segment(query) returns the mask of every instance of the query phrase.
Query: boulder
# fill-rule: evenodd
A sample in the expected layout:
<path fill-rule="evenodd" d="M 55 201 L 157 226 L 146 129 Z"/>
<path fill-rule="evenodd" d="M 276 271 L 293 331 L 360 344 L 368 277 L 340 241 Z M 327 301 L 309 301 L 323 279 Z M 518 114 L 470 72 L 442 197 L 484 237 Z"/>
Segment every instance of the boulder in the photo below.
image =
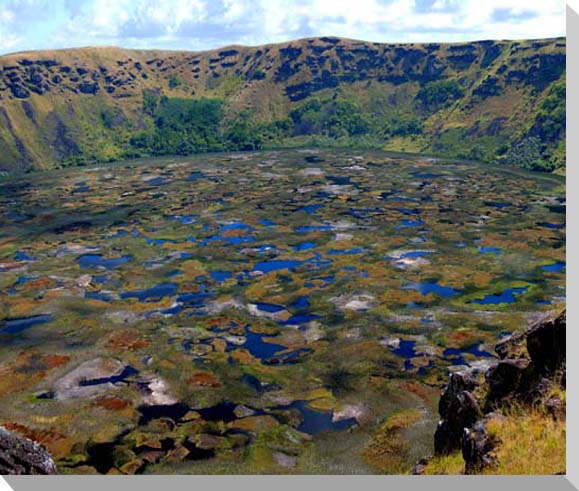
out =
<path fill-rule="evenodd" d="M 427 458 L 421 458 L 415 465 L 412 470 L 412 475 L 424 475 L 426 468 L 427 467 L 429 462 Z"/>
<path fill-rule="evenodd" d="M 527 350 L 532 361 L 534 372 L 539 375 L 552 374 L 556 371 L 564 367 L 566 359 L 566 313 L 564 310 L 558 317 L 552 320 L 544 321 L 532 326 L 527 332 Z"/>
<path fill-rule="evenodd" d="M 489 436 L 486 426 L 486 418 L 475 423 L 472 428 L 464 430 L 462 445 L 462 453 L 465 463 L 465 474 L 475 474 L 479 473 L 484 469 L 492 466 L 496 464 L 496 457 L 492 452 L 496 445 L 494 439 Z"/>
<path fill-rule="evenodd" d="M 513 355 L 511 354 L 515 351 L 520 351 L 521 347 L 522 347 L 525 340 L 525 332 L 519 332 L 511 335 L 505 338 L 498 342 L 495 346 L 495 351 L 500 358 L 503 359 Z"/>
<path fill-rule="evenodd" d="M 469 372 L 459 371 L 460 372 L 455 372 L 450 375 L 448 383 L 440 399 L 438 408 L 440 416 L 443 418 L 448 414 L 452 402 L 461 391 L 472 391 L 478 387 L 479 383 Z"/>
<path fill-rule="evenodd" d="M 464 429 L 469 428 L 481 417 L 482 413 L 477 401 L 470 392 L 464 391 L 459 393 L 451 403 L 447 417 L 439 422 L 435 433 L 434 440 L 435 453 L 438 455 L 445 455 L 461 448 Z"/>
<path fill-rule="evenodd" d="M 529 360 L 524 358 L 510 359 L 501 360 L 487 371 L 486 377 L 488 385 L 488 392 L 486 400 L 487 407 L 491 407 L 499 402 L 510 400 L 518 393 L 525 373 L 529 366 Z"/>
<path fill-rule="evenodd" d="M 0 427 L 0 475 L 52 475 L 57 473 L 55 464 L 52 458 L 44 448 L 34 441 L 21 437 Z"/>

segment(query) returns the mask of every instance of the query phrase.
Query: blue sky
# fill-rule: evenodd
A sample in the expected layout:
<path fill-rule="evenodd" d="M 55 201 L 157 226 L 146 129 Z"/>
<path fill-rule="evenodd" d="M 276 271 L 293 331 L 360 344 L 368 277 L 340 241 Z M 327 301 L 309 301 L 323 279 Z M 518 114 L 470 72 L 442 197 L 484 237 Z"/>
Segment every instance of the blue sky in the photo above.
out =
<path fill-rule="evenodd" d="M 151 48 L 201 50 L 233 44 L 257 45 L 313 36 L 332 35 L 381 42 L 398 42 L 459 41 L 481 39 L 511 39 L 565 36 L 565 2 L 557 0 L 0 0 L 0 54 L 22 50 L 107 45 L 135 48 Z"/>

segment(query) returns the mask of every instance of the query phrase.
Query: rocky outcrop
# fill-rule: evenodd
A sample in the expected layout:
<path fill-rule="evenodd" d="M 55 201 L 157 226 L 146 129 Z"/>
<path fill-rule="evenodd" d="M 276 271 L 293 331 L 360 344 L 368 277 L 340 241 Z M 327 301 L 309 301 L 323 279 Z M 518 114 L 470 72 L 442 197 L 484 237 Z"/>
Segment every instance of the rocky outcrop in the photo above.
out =
<path fill-rule="evenodd" d="M 473 376 L 464 372 L 456 372 L 450 376 L 448 385 L 439 402 L 439 413 L 441 417 L 434 436 L 434 445 L 436 454 L 447 454 L 461 447 L 464 428 L 470 428 L 482 415 L 479 405 L 472 392 L 479 384 Z"/>
<path fill-rule="evenodd" d="M 54 462 L 48 452 L 41 446 L 37 443 L 8 431 L 0 426 L 0 475 L 49 475 L 56 474 L 56 467 Z"/>
<path fill-rule="evenodd" d="M 496 447 L 497 441 L 488 434 L 486 423 L 492 418 L 496 416 L 491 413 L 475 423 L 470 429 L 465 428 L 463 434 L 462 449 L 462 453 L 465 463 L 465 474 L 476 474 L 482 471 L 484 468 L 491 467 L 496 464 L 496 457 L 493 453 L 494 448 Z"/>
<path fill-rule="evenodd" d="M 454 44 L 386 44 L 322 37 L 259 47 L 239 46 L 203 52 L 175 52 L 130 50 L 108 47 L 17 53 L 0 57 L 0 108 L 5 110 L 13 125 L 13 130 L 0 135 L 0 172 L 60 166 L 63 160 L 76 164 L 145 156 L 138 137 L 152 128 L 156 104 L 154 94 L 171 98 L 197 99 L 201 97 L 224 98 L 224 123 L 236 119 L 242 106 L 260 123 L 272 124 L 269 108 L 274 105 L 281 110 L 279 123 L 286 125 L 293 111 L 310 102 L 317 104 L 338 92 L 360 105 L 365 118 L 374 118 L 376 113 L 362 94 L 371 87 L 382 88 L 389 96 L 381 99 L 384 114 L 403 106 L 409 121 L 391 134 L 406 139 L 422 133 L 427 144 L 421 151 L 439 151 L 461 157 L 477 154 L 476 137 L 484 137 L 490 158 L 504 144 L 519 144 L 522 138 L 533 137 L 541 141 L 545 159 L 552 155 L 560 166 L 564 163 L 553 151 L 565 136 L 564 118 L 554 119 L 549 112 L 541 111 L 543 100 L 556 94 L 557 107 L 564 108 L 564 95 L 551 89 L 565 86 L 565 38 L 536 41 L 489 41 Z M 431 129 L 422 123 L 455 100 L 459 110 Z M 318 133 L 312 124 L 299 122 L 291 131 L 282 130 L 289 139 Z M 110 115 L 119 110 L 125 115 L 124 120 L 112 128 Z M 469 114 L 482 110 L 487 111 L 491 117 L 473 122 Z M 67 133 L 64 147 L 55 142 L 54 133 Z M 459 84 L 451 98 L 444 91 L 449 83 Z M 102 150 L 92 144 L 97 133 L 102 140 Z M 22 102 L 35 113 L 35 122 L 31 120 Z M 522 127 L 529 129 L 524 136 L 515 130 Z M 379 138 L 389 138 L 390 131 L 379 133 Z M 425 105 L 424 97 L 440 101 Z M 54 114 L 58 114 L 59 126 L 53 125 Z M 389 121 L 378 119 L 375 124 L 381 126 Z M 500 103 L 503 98 L 509 98 L 509 104 Z M 489 106 L 489 98 L 498 100 Z"/>
<path fill-rule="evenodd" d="M 533 369 L 536 375 L 546 375 L 553 374 L 558 370 L 565 366 L 566 358 L 566 317 L 564 313 L 555 319 L 546 322 L 538 323 L 527 331 L 527 350 L 532 361 Z"/>
<path fill-rule="evenodd" d="M 514 403 L 544 408 L 556 419 L 565 419 L 565 402 L 558 397 L 551 395 L 556 384 L 565 389 L 566 341 L 565 337 L 566 311 L 555 318 L 538 322 L 523 332 L 514 335 L 498 344 L 496 350 L 501 359 L 487 370 L 483 381 L 476 377 L 476 373 L 466 371 L 452 373 L 439 402 L 439 413 L 441 417 L 434 436 L 435 455 L 445 455 L 461 449 L 465 463 L 465 474 L 478 473 L 486 467 L 494 465 L 497 460 L 493 452 L 498 440 L 489 436 L 486 425 L 491 419 L 503 417 L 493 411 Z M 420 471 L 426 464 L 415 466 L 415 471 Z"/>

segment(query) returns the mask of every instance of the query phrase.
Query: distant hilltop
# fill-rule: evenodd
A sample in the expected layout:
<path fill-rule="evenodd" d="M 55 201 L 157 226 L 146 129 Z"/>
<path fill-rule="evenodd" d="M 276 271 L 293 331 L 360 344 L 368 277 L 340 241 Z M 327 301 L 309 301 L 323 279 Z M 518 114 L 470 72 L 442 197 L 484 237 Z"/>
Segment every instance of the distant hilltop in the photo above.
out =
<path fill-rule="evenodd" d="M 328 37 L 321 37 L 259 47 L 236 46 L 201 52 L 131 50 L 109 47 L 17 53 L 0 57 L 0 171 L 15 172 L 155 155 L 182 154 L 220 150 L 245 150 L 305 145 L 367 147 L 397 151 L 418 152 L 517 165 L 534 170 L 565 172 L 565 94 L 566 42 L 564 38 L 521 41 L 486 41 L 450 44 L 383 44 Z"/>

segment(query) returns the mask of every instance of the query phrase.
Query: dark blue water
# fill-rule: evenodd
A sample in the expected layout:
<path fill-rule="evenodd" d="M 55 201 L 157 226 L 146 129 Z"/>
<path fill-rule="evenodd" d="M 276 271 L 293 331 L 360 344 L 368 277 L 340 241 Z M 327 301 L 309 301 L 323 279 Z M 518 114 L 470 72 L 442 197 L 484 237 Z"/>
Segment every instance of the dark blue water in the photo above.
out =
<path fill-rule="evenodd" d="M 306 205 L 301 207 L 296 211 L 302 211 L 308 214 L 315 214 L 318 210 L 324 206 L 325 205 L 319 204 L 309 204 L 311 205 Z"/>
<path fill-rule="evenodd" d="M 151 288 L 120 293 L 120 299 L 137 298 L 141 302 L 154 301 L 166 297 L 174 295 L 177 291 L 179 285 L 172 283 L 162 283 Z"/>
<path fill-rule="evenodd" d="M 167 184 L 167 181 L 161 177 L 156 177 L 145 181 L 145 185 L 157 186 L 161 186 Z"/>
<path fill-rule="evenodd" d="M 239 237 L 225 237 L 218 235 L 214 235 L 200 242 L 199 244 L 204 246 L 211 242 L 220 241 L 228 243 L 234 245 L 238 245 L 240 244 L 254 242 L 255 238 L 251 236 Z"/>
<path fill-rule="evenodd" d="M 21 278 L 20 276 L 14 284 L 14 286 L 21 285 L 31 281 L 33 281 L 39 278 L 39 276 L 22 276 Z"/>
<path fill-rule="evenodd" d="M 252 388 L 257 392 L 263 392 L 263 388 L 261 383 L 258 378 L 252 375 L 248 374 L 244 374 L 241 378 L 240 380 L 247 385 Z"/>
<path fill-rule="evenodd" d="M 213 271 L 209 273 L 211 278 L 215 281 L 219 283 L 221 283 L 232 277 L 232 273 L 228 271 Z"/>
<path fill-rule="evenodd" d="M 268 273 L 274 271 L 286 269 L 292 269 L 303 264 L 303 261 L 289 260 L 270 260 L 272 261 L 257 262 L 253 269 L 255 271 L 260 271 L 264 273 Z"/>
<path fill-rule="evenodd" d="M 322 318 L 322 316 L 315 314 L 305 313 L 300 314 L 296 314 L 290 317 L 288 320 L 280 322 L 280 324 L 287 325 L 296 325 L 303 324 Z"/>
<path fill-rule="evenodd" d="M 364 252 L 364 248 L 360 247 L 356 248 L 346 249 L 333 249 L 329 250 L 327 254 L 330 255 L 349 255 L 360 254 Z"/>
<path fill-rule="evenodd" d="M 292 402 L 290 405 L 277 407 L 276 410 L 290 410 L 294 409 L 300 412 L 303 420 L 297 428 L 301 432 L 307 433 L 312 435 L 324 432 L 344 430 L 349 428 L 356 424 L 356 420 L 352 418 L 334 422 L 332 421 L 333 411 L 322 411 L 310 408 L 307 401 L 300 400 Z"/>
<path fill-rule="evenodd" d="M 480 254 L 493 254 L 498 255 L 502 252 L 500 248 L 491 247 L 479 246 L 477 249 Z"/>
<path fill-rule="evenodd" d="M 12 210 L 11 210 L 6 215 L 9 220 L 19 223 L 30 219 L 33 218 L 32 215 L 22 214 L 20 214 Z"/>
<path fill-rule="evenodd" d="M 421 210 L 416 208 L 396 208 L 396 210 L 403 214 L 407 216 L 415 216 L 420 214 L 421 212 Z"/>
<path fill-rule="evenodd" d="M 260 219 L 258 223 L 263 226 L 268 227 L 273 227 L 277 225 L 272 221 L 268 219 Z"/>
<path fill-rule="evenodd" d="M 316 247 L 316 244 L 313 242 L 305 242 L 298 244 L 291 247 L 296 251 L 302 251 L 309 250 Z"/>
<path fill-rule="evenodd" d="M 503 303 L 514 303 L 516 300 L 516 296 L 520 295 L 524 293 L 528 290 L 528 287 L 524 287 L 522 288 L 511 288 L 507 289 L 500 293 L 495 295 L 488 295 L 481 299 L 472 300 L 471 304 L 472 303 L 483 305 L 491 305 Z"/>
<path fill-rule="evenodd" d="M 34 261 L 37 260 L 33 257 L 22 251 L 17 251 L 15 254 L 15 259 L 19 261 Z"/>
<path fill-rule="evenodd" d="M 540 222 L 536 225 L 543 227 L 553 229 L 561 229 L 565 227 L 565 224 L 558 224 L 546 222 Z"/>
<path fill-rule="evenodd" d="M 90 268 L 103 267 L 107 269 L 115 269 L 124 264 L 132 260 L 132 256 L 126 255 L 121 257 L 113 258 L 109 258 L 105 259 L 102 255 L 98 254 L 87 254 L 77 258 L 76 260 L 80 267 L 85 268 Z"/>
<path fill-rule="evenodd" d="M 278 353 L 287 349 L 286 347 L 273 343 L 267 342 L 263 340 L 264 334 L 253 333 L 247 326 L 245 329 L 246 342 L 242 347 L 248 350 L 252 356 L 261 360 L 268 360 Z"/>
<path fill-rule="evenodd" d="M 310 303 L 308 297 L 306 296 L 302 296 L 294 300 L 290 305 L 290 307 L 298 309 L 303 309 L 309 307 Z"/>
<path fill-rule="evenodd" d="M 490 357 L 494 357 L 494 355 L 486 351 L 480 349 L 481 343 L 475 343 L 475 344 L 463 349 L 459 348 L 448 348 L 444 350 L 443 355 L 444 357 L 457 356 L 461 356 L 466 353 L 468 353 L 478 357 L 483 357 L 487 358 Z"/>
<path fill-rule="evenodd" d="M 95 275 L 94 277 L 93 275 L 92 281 L 96 283 L 103 284 L 109 282 L 110 280 L 109 276 L 105 275 Z"/>
<path fill-rule="evenodd" d="M 407 228 L 415 227 L 420 226 L 425 224 L 422 220 L 413 220 L 405 219 L 400 222 L 400 224 L 395 227 L 396 229 Z"/>
<path fill-rule="evenodd" d="M 200 171 L 195 171 L 191 173 L 190 174 L 186 179 L 188 181 L 196 181 L 205 177 L 205 175 Z"/>
<path fill-rule="evenodd" d="M 127 365 L 123 370 L 121 374 L 109 377 L 95 378 L 97 379 L 82 380 L 79 382 L 79 386 L 89 386 L 100 385 L 109 383 L 114 384 L 121 382 L 123 382 L 128 378 L 139 373 L 133 366 Z"/>
<path fill-rule="evenodd" d="M 35 325 L 49 322 L 54 319 L 51 314 L 44 314 L 40 315 L 22 318 L 16 319 L 6 320 L 2 327 L 0 327 L 0 334 L 6 333 L 9 334 L 16 334 L 21 332 Z"/>
<path fill-rule="evenodd" d="M 195 215 L 185 215 L 177 217 L 183 225 L 188 225 L 196 223 L 197 219 L 197 216 Z"/>
<path fill-rule="evenodd" d="M 185 307 L 180 304 L 178 304 L 174 306 L 167 309 L 161 310 L 160 313 L 167 316 L 175 315 L 183 311 Z"/>
<path fill-rule="evenodd" d="M 512 206 L 511 205 L 511 204 L 500 202 L 485 201 L 484 203 L 486 207 L 487 206 L 494 207 L 500 209 L 501 209 Z"/>
<path fill-rule="evenodd" d="M 202 418 L 207 421 L 218 421 L 229 422 L 233 421 L 237 418 L 234 411 L 237 406 L 237 404 L 226 401 L 224 401 L 212 407 L 197 409 L 194 410 L 202 416 Z"/>
<path fill-rule="evenodd" d="M 141 406 L 138 408 L 141 415 L 139 422 L 140 425 L 145 425 L 151 420 L 163 418 L 169 418 L 178 423 L 190 410 L 188 405 L 181 403 L 176 404 L 168 405 L 161 405 Z"/>
<path fill-rule="evenodd" d="M 256 307 L 260 310 L 264 312 L 272 313 L 276 313 L 285 310 L 285 307 L 283 306 L 273 304 L 263 303 L 255 303 Z"/>
<path fill-rule="evenodd" d="M 441 176 L 441 174 L 425 172 L 415 171 L 414 171 L 410 173 L 413 177 L 423 179 L 431 179 L 436 178 Z"/>
<path fill-rule="evenodd" d="M 440 285 L 436 282 L 423 282 L 421 283 L 405 286 L 404 289 L 411 289 L 419 291 L 424 297 L 431 293 L 446 298 L 454 296 L 458 294 L 458 291 L 450 287 Z"/>
<path fill-rule="evenodd" d="M 415 346 L 416 342 L 411 340 L 403 340 L 401 339 L 399 343 L 398 347 L 391 349 L 393 353 L 404 358 L 409 359 L 418 356 L 415 350 Z"/>
<path fill-rule="evenodd" d="M 566 267 L 566 263 L 564 262 L 557 262 L 549 265 L 545 265 L 541 267 L 542 270 L 548 272 L 561 272 Z"/>

